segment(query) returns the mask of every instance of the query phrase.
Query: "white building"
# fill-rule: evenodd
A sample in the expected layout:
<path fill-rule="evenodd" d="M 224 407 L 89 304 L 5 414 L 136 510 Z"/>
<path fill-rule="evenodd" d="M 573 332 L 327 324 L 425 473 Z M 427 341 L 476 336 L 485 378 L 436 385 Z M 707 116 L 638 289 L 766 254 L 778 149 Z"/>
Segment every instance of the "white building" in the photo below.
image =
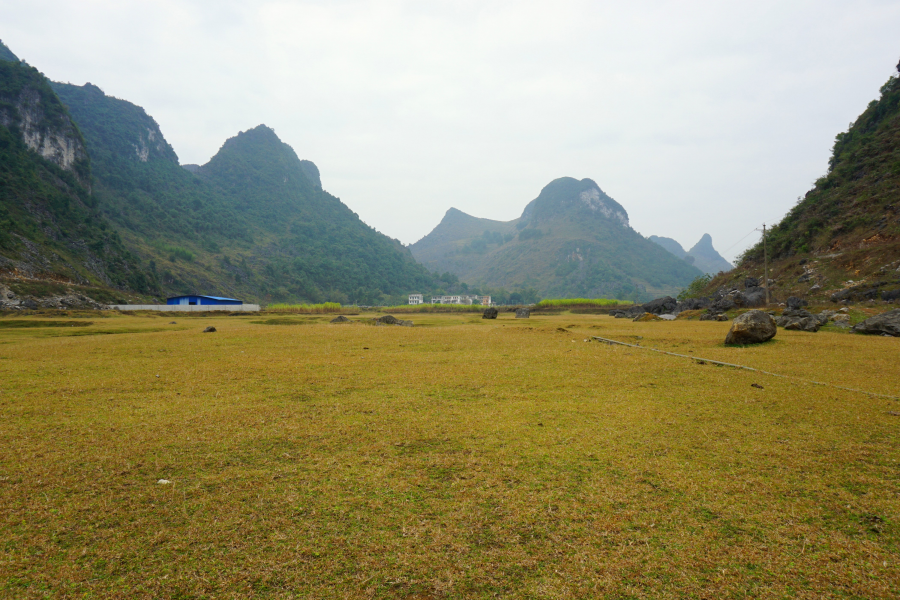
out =
<path fill-rule="evenodd" d="M 465 295 L 445 295 L 443 296 L 431 296 L 431 304 L 446 304 L 469 305 L 476 305 L 491 306 L 491 296 Z"/>
<path fill-rule="evenodd" d="M 414 305 L 423 304 L 423 294 L 410 294 L 408 301 L 409 305 Z"/>

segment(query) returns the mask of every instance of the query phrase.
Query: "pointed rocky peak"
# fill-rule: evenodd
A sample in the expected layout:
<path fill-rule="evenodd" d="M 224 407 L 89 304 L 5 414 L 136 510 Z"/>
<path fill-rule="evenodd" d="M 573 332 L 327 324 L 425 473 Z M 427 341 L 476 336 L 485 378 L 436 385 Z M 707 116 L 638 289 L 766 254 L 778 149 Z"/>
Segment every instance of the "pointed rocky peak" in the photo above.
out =
<path fill-rule="evenodd" d="M 553 181 L 543 188 L 538 197 L 527 205 L 522 215 L 522 221 L 543 221 L 568 212 L 577 212 L 582 215 L 591 215 L 603 218 L 623 227 L 629 227 L 628 214 L 621 205 L 610 197 L 592 180 L 587 178 L 580 180 L 569 177 L 563 177 Z"/>
<path fill-rule="evenodd" d="M 14 62 L 19 62 L 18 58 L 0 39 L 0 60 Z"/>
<path fill-rule="evenodd" d="M 239 133 L 225 142 L 217 154 L 205 165 L 201 166 L 201 173 L 230 179 L 237 174 L 228 172 L 237 169 L 244 171 L 245 176 L 252 176 L 264 179 L 268 185 L 279 186 L 297 186 L 318 190 L 322 189 L 319 171 L 315 164 L 307 160 L 300 160 L 291 146 L 281 141 L 273 129 L 262 124 L 254 128 Z"/>
<path fill-rule="evenodd" d="M 694 265 L 706 273 L 715 274 L 721 271 L 729 271 L 734 268 L 732 264 L 725 259 L 717 252 L 713 246 L 711 237 L 708 233 L 703 235 L 699 241 L 689 250 L 687 254 L 695 258 Z"/>
<path fill-rule="evenodd" d="M 688 252 L 694 255 L 702 255 L 713 254 L 717 257 L 721 257 L 713 247 L 711 235 L 706 232 L 700 239 Z"/>

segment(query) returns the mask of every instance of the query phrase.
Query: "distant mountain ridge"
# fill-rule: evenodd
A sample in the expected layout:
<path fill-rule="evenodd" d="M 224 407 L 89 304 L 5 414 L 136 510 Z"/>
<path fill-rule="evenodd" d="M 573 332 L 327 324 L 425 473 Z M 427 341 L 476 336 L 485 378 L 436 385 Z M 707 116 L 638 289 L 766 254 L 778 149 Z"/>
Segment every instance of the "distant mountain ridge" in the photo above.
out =
<path fill-rule="evenodd" d="M 652 235 L 648 239 L 660 245 L 674 255 L 687 261 L 705 273 L 712 275 L 733 270 L 733 265 L 725 259 L 713 248 L 711 235 L 705 233 L 701 238 L 688 252 L 674 239 Z"/>
<path fill-rule="evenodd" d="M 323 191 L 319 170 L 313 162 L 301 159 L 268 128 L 263 125 L 231 137 L 207 164 L 182 167 L 155 120 L 137 105 L 105 94 L 98 86 L 51 83 L 0 44 L 0 264 L 0 277 L 6 272 L 101 285 L 158 296 L 193 292 L 241 298 L 250 301 L 394 303 L 413 290 L 433 287 L 436 278 L 417 262 L 403 245 L 369 227 L 339 199 Z"/>
<path fill-rule="evenodd" d="M 647 299 L 654 296 L 675 293 L 699 275 L 700 271 L 644 238 L 630 227 L 627 212 L 623 206 L 610 197 L 592 180 L 563 177 L 553 181 L 543 188 L 537 198 L 527 203 L 520 218 L 505 222 L 477 218 L 451 207 L 433 231 L 410 247 L 413 255 L 429 269 L 453 273 L 469 285 L 483 289 L 500 288 L 531 288 L 544 297 L 616 297 L 626 299 Z"/>

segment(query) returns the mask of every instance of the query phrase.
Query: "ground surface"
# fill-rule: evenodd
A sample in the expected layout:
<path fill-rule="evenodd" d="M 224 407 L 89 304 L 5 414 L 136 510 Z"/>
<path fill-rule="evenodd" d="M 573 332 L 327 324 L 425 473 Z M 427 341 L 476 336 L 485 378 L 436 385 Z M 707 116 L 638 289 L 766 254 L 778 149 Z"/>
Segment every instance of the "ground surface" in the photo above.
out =
<path fill-rule="evenodd" d="M 5 597 L 308 598 L 887 598 L 900 596 L 899 401 L 584 340 L 596 335 L 890 395 L 900 395 L 899 340 L 826 331 L 814 334 L 779 330 L 776 340 L 758 347 L 729 348 L 722 345 L 729 323 L 685 321 L 638 323 L 596 315 L 559 315 L 485 321 L 474 315 L 416 315 L 414 328 L 327 324 L 326 316 L 54 316 L 54 327 L 26 327 L 49 317 L 0 317 L 0 595 Z"/>

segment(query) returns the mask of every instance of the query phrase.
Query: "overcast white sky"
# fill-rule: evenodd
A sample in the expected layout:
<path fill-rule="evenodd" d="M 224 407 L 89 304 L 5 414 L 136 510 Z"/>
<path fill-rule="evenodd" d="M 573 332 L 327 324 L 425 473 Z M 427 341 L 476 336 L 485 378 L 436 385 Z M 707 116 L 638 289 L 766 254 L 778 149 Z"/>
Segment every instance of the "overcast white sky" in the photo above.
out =
<path fill-rule="evenodd" d="M 777 221 L 826 169 L 833 139 L 875 99 L 900 58 L 900 1 L 607 2 L 361 1 L 103 0 L 0 0 L 0 37 L 18 55 L 55 80 L 81 84 L 90 81 L 108 93 L 140 105 L 156 119 L 183 163 L 205 163 L 229 136 L 263 123 L 321 170 L 324 186 L 378 230 L 409 244 L 429 233 L 450 206 L 482 218 L 515 219 L 545 184 L 560 176 L 590 177 L 625 207 L 637 232 L 675 238 L 688 249 L 706 231 L 729 260 L 754 240 L 737 241 L 763 222 Z"/>

